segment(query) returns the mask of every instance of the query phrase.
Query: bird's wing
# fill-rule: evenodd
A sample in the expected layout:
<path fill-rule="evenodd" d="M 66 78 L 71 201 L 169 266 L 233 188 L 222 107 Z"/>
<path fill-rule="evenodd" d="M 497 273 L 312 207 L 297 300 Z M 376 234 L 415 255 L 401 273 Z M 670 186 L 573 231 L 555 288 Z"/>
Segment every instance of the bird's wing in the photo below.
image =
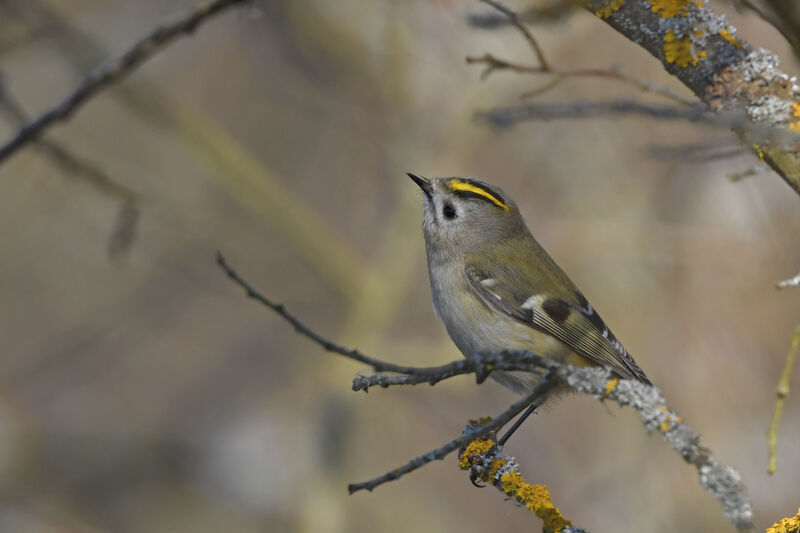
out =
<path fill-rule="evenodd" d="M 579 291 L 575 290 L 574 302 L 570 302 L 563 298 L 550 296 L 546 294 L 515 295 L 503 282 L 503 275 L 493 276 L 468 266 L 465 271 L 469 284 L 481 299 L 488 305 L 531 327 L 554 337 L 564 343 L 576 352 L 601 365 L 606 366 L 625 378 L 634 378 L 649 385 L 651 383 L 643 371 L 612 333 L 601 318 Z"/>

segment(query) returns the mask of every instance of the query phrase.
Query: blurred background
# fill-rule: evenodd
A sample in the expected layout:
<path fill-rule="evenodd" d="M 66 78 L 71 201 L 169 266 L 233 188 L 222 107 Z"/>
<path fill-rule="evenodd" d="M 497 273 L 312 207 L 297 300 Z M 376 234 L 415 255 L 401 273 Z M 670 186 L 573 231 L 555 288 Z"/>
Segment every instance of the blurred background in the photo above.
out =
<path fill-rule="evenodd" d="M 465 64 L 465 56 L 489 53 L 525 64 L 536 60 L 516 30 L 470 28 L 465 15 L 488 12 L 487 6 L 465 1 L 297 0 L 260 3 L 229 11 L 173 45 L 45 136 L 49 145 L 29 146 L 0 167 L 0 528 L 2 532 L 207 532 L 484 531 L 490 528 L 539 530 L 539 521 L 492 489 L 475 489 L 452 456 L 369 493 L 347 494 L 346 484 L 377 476 L 457 436 L 469 418 L 499 413 L 516 398 L 497 384 L 462 377 L 432 386 L 351 393 L 351 378 L 364 367 L 321 351 L 227 280 L 213 261 L 218 249 L 245 278 L 326 336 L 397 364 L 440 364 L 461 357 L 432 313 L 421 229 L 422 200 L 404 171 L 430 176 L 472 175 L 500 185 L 516 200 L 536 236 L 579 286 L 688 424 L 699 431 L 716 455 L 742 472 L 761 528 L 796 511 L 800 497 L 800 390 L 789 395 L 780 432 L 778 474 L 768 477 L 765 433 L 792 331 L 800 319 L 799 289 L 774 290 L 774 284 L 800 271 L 800 198 L 770 171 L 733 183 L 726 177 L 757 164 L 728 132 L 694 124 L 634 118 L 528 123 L 500 133 L 474 121 L 474 112 L 512 103 L 547 80 L 500 72 L 481 82 L 480 67 Z M 634 412 L 571 395 L 528 421 L 507 447 L 531 482 L 547 484 L 564 515 L 592 531 L 729 531 L 719 505 L 697 482 L 697 474 L 657 436 L 647 436 Z M 119 54 L 173 13 L 195 4 L 188 0 L 1 0 L 0 61 L 4 96 L 0 134 L 4 140 L 17 126 L 9 101 L 33 116 L 62 99 L 93 66 Z M 561 67 L 618 67 L 690 97 L 654 59 L 587 13 L 577 12 L 554 23 L 533 25 L 550 62 Z M 541 103 L 626 97 L 660 101 L 613 80 L 574 79 L 539 97 Z M 755 16 L 740 16 L 717 2 L 745 39 L 779 53 L 786 71 L 796 73 L 799 66 L 780 34 Z M 733 157 L 706 157 L 709 149 L 735 152 Z M 81 163 L 69 166 L 59 148 Z"/>

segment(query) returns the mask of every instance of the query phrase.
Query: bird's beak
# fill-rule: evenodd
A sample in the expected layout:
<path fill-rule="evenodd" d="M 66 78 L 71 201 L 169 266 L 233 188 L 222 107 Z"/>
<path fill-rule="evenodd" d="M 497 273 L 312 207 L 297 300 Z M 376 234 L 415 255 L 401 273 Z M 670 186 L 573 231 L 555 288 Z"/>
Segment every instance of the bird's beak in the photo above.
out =
<path fill-rule="evenodd" d="M 429 199 L 432 197 L 433 189 L 430 181 L 423 177 L 418 176 L 414 174 L 407 172 L 408 177 L 412 179 L 416 183 Z"/>

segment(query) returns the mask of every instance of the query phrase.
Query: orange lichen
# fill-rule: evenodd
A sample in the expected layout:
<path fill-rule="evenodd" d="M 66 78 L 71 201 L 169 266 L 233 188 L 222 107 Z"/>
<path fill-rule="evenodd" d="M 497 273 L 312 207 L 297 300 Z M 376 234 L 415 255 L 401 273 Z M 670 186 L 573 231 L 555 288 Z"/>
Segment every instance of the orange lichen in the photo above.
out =
<path fill-rule="evenodd" d="M 677 16 L 686 17 L 689 10 L 693 4 L 693 0 L 651 0 L 651 10 L 663 18 L 671 18 Z"/>
<path fill-rule="evenodd" d="M 666 422 L 662 422 L 660 426 L 661 431 L 665 433 L 670 430 L 670 425 L 669 423 L 665 421 Z"/>
<path fill-rule="evenodd" d="M 619 381 L 617 378 L 613 378 L 609 380 L 605 386 L 605 394 L 607 395 L 611 393 L 617 386 Z"/>
<path fill-rule="evenodd" d="M 609 0 L 595 10 L 596 17 L 597 16 L 604 19 L 609 17 L 615 12 L 619 10 L 624 4 L 624 0 Z"/>
<path fill-rule="evenodd" d="M 707 56 L 706 52 L 702 51 L 696 56 L 692 54 L 692 45 L 689 37 L 679 39 L 672 30 L 668 30 L 664 38 L 664 47 L 665 61 L 670 64 L 675 64 L 680 67 L 684 68 L 691 64 L 695 67 L 698 63 L 699 59 Z"/>
<path fill-rule="evenodd" d="M 737 48 L 742 49 L 743 45 L 731 34 L 726 30 L 728 29 L 724 29 L 720 31 L 719 35 L 724 39 Z"/>
<path fill-rule="evenodd" d="M 494 446 L 494 442 L 490 440 L 478 439 L 479 440 L 474 440 L 468 444 L 463 452 L 460 456 L 459 464 L 459 468 L 463 470 L 469 470 L 472 466 L 472 456 L 478 455 L 486 452 Z"/>
<path fill-rule="evenodd" d="M 790 130 L 796 133 L 800 133 L 800 105 L 796 101 L 792 105 L 792 109 L 794 120 L 790 125 Z M 763 155 L 761 157 L 763 160 Z"/>
<path fill-rule="evenodd" d="M 503 491 L 534 512 L 543 522 L 544 530 L 558 532 L 571 524 L 553 504 L 549 491 L 546 486 L 527 483 L 522 475 L 516 472 L 507 472 L 500 478 L 503 485 Z"/>
<path fill-rule="evenodd" d="M 789 518 L 784 518 L 778 522 L 774 523 L 771 527 L 766 530 L 766 533 L 796 533 L 800 532 L 800 509 L 798 509 L 798 513 L 793 517 Z"/>

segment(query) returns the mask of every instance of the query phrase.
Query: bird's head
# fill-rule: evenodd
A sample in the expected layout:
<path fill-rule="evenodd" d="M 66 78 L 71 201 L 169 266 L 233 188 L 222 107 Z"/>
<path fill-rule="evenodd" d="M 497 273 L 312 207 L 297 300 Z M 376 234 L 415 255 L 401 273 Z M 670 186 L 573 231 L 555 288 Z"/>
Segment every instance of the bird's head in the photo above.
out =
<path fill-rule="evenodd" d="M 468 254 L 490 247 L 525 230 L 525 225 L 516 205 L 500 188 L 472 178 L 438 178 L 428 179 L 409 173 L 409 177 L 419 186 L 423 193 L 425 208 L 423 231 L 429 256 L 433 259 L 446 260 L 448 254 Z"/>

